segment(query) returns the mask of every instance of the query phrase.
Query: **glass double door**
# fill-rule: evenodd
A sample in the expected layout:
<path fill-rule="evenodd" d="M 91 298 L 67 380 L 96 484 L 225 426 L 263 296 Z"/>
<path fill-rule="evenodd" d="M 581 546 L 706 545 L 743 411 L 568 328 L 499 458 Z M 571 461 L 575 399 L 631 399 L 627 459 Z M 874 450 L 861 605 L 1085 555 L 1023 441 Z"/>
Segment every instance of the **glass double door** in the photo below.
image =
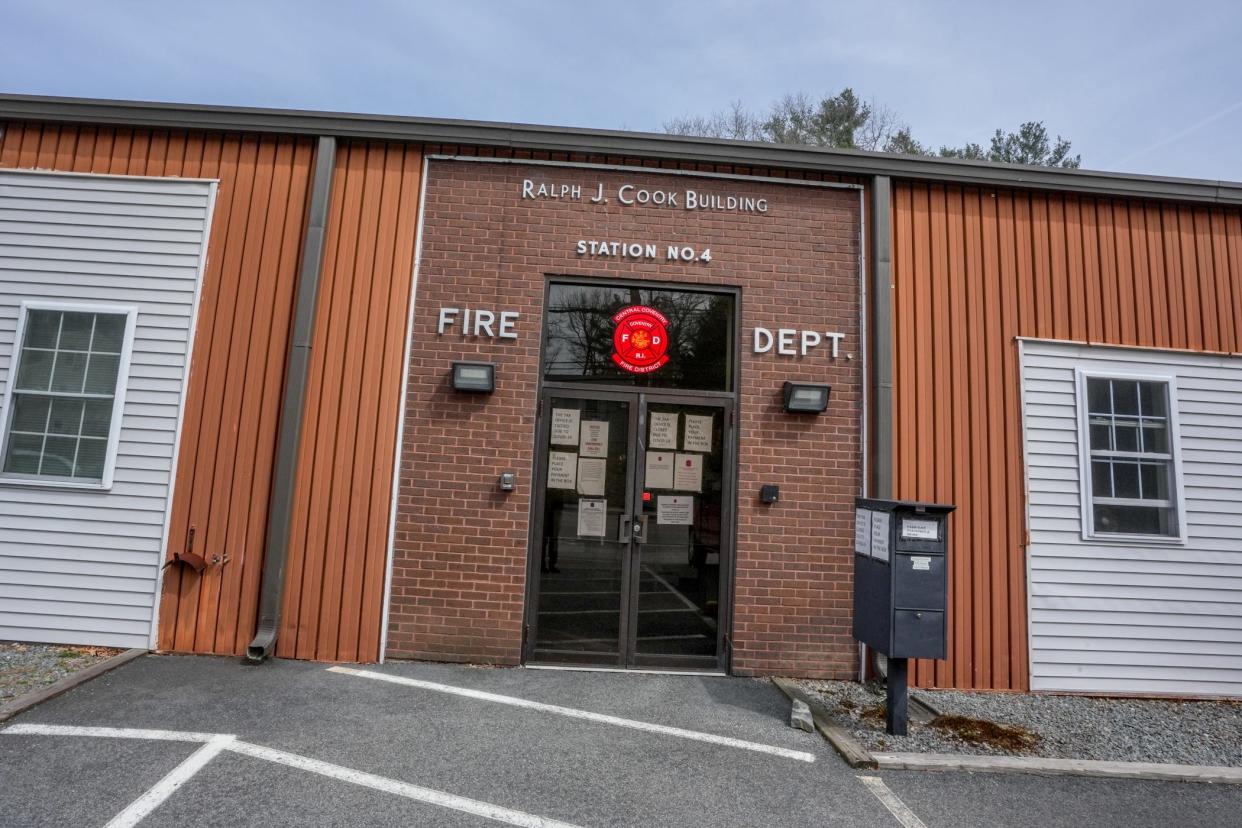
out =
<path fill-rule="evenodd" d="M 525 656 L 532 663 L 712 670 L 723 668 L 724 620 L 731 560 L 732 528 L 731 517 L 732 401 L 698 397 L 640 392 L 589 392 L 546 390 L 541 407 L 540 448 Z"/>

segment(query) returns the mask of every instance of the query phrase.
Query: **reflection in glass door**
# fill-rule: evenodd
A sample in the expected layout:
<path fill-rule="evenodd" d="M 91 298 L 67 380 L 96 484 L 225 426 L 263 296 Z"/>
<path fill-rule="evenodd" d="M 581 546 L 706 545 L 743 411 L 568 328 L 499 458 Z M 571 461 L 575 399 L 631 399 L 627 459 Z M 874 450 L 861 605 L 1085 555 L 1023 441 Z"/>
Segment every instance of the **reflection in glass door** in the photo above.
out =
<path fill-rule="evenodd" d="M 630 620 L 634 646 L 631 664 L 642 666 L 712 666 L 716 665 L 719 642 L 721 570 L 726 540 L 724 513 L 726 483 L 725 438 L 728 410 L 722 405 L 701 405 L 659 401 L 646 394 L 640 420 L 640 466 L 637 477 L 640 531 L 635 536 L 635 579 L 638 590 Z"/>
<path fill-rule="evenodd" d="M 631 444 L 636 405 L 622 394 L 603 399 L 550 396 L 544 407 L 543 508 L 538 540 L 539 561 L 532 658 L 554 662 L 583 663 L 623 666 L 625 657 L 623 617 L 628 590 L 632 505 Z"/>
<path fill-rule="evenodd" d="M 537 531 L 538 568 L 533 592 L 535 609 L 528 645 L 528 659 L 551 663 L 715 669 L 719 666 L 722 572 L 728 559 L 728 404 L 633 392 L 562 392 L 549 392 L 543 410 L 541 471 L 542 499 Z"/>

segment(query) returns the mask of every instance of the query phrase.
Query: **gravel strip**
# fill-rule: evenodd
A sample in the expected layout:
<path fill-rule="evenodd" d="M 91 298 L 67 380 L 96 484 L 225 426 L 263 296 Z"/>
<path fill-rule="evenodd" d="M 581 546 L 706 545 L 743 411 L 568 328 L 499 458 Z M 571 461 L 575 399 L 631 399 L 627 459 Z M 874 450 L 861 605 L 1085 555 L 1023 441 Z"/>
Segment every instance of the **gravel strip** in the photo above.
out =
<path fill-rule="evenodd" d="M 0 704 L 27 693 L 47 686 L 75 672 L 123 652 L 123 649 L 99 647 L 0 642 Z"/>
<path fill-rule="evenodd" d="M 953 730 L 910 721 L 907 737 L 893 737 L 884 732 L 884 685 L 852 682 L 801 680 L 798 685 L 822 701 L 834 720 L 872 751 L 948 753 L 1005 756 L 1016 756 L 1242 767 L 1242 703 L 1235 701 L 1185 701 L 1029 694 L 918 690 L 916 694 L 946 716 L 966 717 L 1019 728 L 1038 737 L 1034 746 L 1023 750 L 1003 749 L 992 744 L 967 741 Z"/>

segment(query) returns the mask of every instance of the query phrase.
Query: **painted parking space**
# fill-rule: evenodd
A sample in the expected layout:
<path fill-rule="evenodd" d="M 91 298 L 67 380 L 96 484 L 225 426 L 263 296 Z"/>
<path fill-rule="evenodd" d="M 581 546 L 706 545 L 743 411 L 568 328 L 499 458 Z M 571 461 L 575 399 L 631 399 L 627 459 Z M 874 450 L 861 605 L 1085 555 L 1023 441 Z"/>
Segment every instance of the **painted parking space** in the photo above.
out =
<path fill-rule="evenodd" d="M 277 662 L 254 669 L 226 659 L 148 657 L 19 717 L 0 733 L 0 742 L 22 740 L 32 754 L 46 757 L 39 776 L 18 787 L 76 790 L 80 780 L 58 773 L 59 758 L 85 750 L 116 757 L 91 768 L 92 786 L 125 788 L 73 824 L 155 825 L 212 822 L 232 824 L 408 824 L 574 826 L 683 824 L 768 825 L 775 813 L 785 825 L 897 825 L 817 737 L 787 728 L 784 697 L 766 683 L 714 677 L 577 674 L 404 664 L 368 669 L 436 685 L 437 689 L 333 672 L 323 665 Z M 146 743 L 159 759 L 137 779 L 124 760 L 144 730 L 156 731 Z M 64 824 L 53 809 L 36 815 L 28 824 Z M 219 749 L 197 765 L 191 757 L 214 744 Z M 0 809 L 12 789 L 0 785 Z M 565 715 L 565 709 L 594 713 L 591 717 Z M 25 774 L 11 765 L 4 774 Z"/>

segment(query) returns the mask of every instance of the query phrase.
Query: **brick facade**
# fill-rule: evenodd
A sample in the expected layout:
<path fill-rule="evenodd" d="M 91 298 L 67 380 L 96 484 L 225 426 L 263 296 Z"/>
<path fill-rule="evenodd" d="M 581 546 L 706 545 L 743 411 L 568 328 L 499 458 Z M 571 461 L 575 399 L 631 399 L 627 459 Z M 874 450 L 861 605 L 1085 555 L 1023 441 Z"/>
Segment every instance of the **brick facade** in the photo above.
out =
<path fill-rule="evenodd" d="M 436 160 L 428 168 L 399 483 L 387 652 L 390 657 L 514 664 L 520 662 L 545 275 L 567 275 L 739 287 L 741 317 L 737 526 L 732 629 L 732 672 L 744 675 L 780 674 L 848 678 L 857 670 L 850 625 L 853 501 L 861 486 L 860 417 L 863 360 L 859 332 L 860 202 L 858 190 L 602 169 Z M 623 184 L 658 190 L 768 199 L 767 214 L 618 204 L 615 191 Z M 518 311 L 517 340 L 435 333 L 440 307 Z M 827 341 L 804 357 L 751 352 L 754 326 L 844 332 L 836 360 Z M 830 382 L 833 394 L 828 413 L 816 418 L 783 413 L 780 392 L 785 380 Z M 450 362 L 462 359 L 488 360 L 497 364 L 497 391 L 485 397 L 454 393 L 449 386 Z M 656 242 L 660 253 L 654 262 L 576 255 L 578 239 Z M 537 183 L 582 185 L 582 200 L 521 199 L 523 178 Z M 665 262 L 664 247 L 674 243 L 712 249 L 711 263 Z M 496 476 L 505 469 L 517 470 L 519 483 L 515 492 L 499 492 Z M 780 503 L 760 505 L 757 491 L 766 482 L 780 485 Z M 589 195 L 601 181 L 611 201 L 592 205 Z"/>

